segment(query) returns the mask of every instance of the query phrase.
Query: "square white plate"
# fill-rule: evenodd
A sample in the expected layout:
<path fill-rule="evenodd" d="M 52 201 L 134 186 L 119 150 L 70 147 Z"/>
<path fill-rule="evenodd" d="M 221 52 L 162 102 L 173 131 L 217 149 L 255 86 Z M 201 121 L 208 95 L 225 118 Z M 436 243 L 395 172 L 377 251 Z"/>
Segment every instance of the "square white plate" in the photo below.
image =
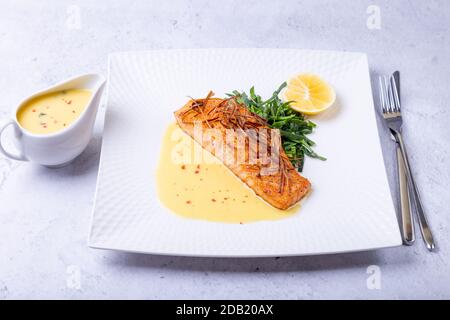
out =
<path fill-rule="evenodd" d="M 96 195 L 89 241 L 90 247 L 157 254 L 196 256 L 275 256 L 320 254 L 367 250 L 401 245 L 401 238 L 388 184 L 376 125 L 367 57 L 360 53 L 266 49 L 201 49 L 197 50 L 170 50 L 117 53 L 109 56 L 108 102 Z M 307 158 L 303 173 L 312 183 L 313 191 L 303 204 L 299 213 L 287 219 L 238 225 L 186 219 L 169 212 L 160 204 L 156 194 L 154 177 L 164 130 L 174 119 L 172 113 L 186 102 L 187 96 L 204 97 L 211 88 L 219 97 L 235 89 L 248 90 L 253 84 L 263 97 L 268 97 L 283 81 L 300 72 L 312 72 L 320 75 L 332 84 L 337 94 L 337 103 L 331 110 L 313 119 L 318 125 L 312 138 L 317 142 L 316 151 L 329 159 L 324 162 Z"/>

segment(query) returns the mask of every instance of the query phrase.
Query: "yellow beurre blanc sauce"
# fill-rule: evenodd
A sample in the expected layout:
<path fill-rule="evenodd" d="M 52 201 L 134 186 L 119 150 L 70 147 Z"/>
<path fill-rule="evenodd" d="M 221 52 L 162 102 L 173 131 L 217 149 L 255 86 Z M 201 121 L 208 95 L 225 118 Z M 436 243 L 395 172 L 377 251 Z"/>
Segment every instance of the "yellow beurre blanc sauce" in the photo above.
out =
<path fill-rule="evenodd" d="M 164 135 L 158 168 L 156 173 L 158 194 L 162 204 L 175 213 L 186 218 L 199 219 L 216 222 L 235 223 L 244 223 L 268 220 L 275 220 L 289 217 L 298 211 L 299 205 L 285 211 L 272 207 L 260 198 L 239 179 L 223 164 L 209 152 L 202 149 L 191 137 L 186 134 L 174 123 L 168 127 Z"/>
<path fill-rule="evenodd" d="M 53 133 L 62 130 L 67 127 L 77 119 L 86 107 L 92 95 L 91 90 L 79 89 L 71 89 L 45 94 L 34 98 L 25 103 L 17 112 L 17 119 L 21 126 L 32 133 L 39 134 L 44 134 Z"/>

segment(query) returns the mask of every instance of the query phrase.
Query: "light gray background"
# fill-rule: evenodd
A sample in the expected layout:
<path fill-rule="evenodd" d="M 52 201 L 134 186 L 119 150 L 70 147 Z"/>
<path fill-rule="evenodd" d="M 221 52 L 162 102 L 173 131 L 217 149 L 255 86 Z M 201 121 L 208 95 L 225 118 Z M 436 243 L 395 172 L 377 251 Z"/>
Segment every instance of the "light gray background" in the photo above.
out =
<path fill-rule="evenodd" d="M 450 298 L 450 282 L 448 229 L 449 225 L 450 143 L 450 88 L 450 4 L 447 0 L 435 1 L 349 1 L 191 1 L 12 1 L 0 0 L 0 118 L 5 121 L 20 99 L 35 91 L 68 77 L 85 72 L 106 73 L 106 57 L 109 52 L 159 48 L 259 47 L 324 49 L 367 52 L 373 74 L 401 70 L 405 124 L 404 131 L 413 169 L 439 248 L 438 253 L 428 254 L 419 238 L 416 246 L 345 255 L 270 259 L 204 259 L 165 257 L 100 251 L 87 248 L 86 241 L 93 201 L 100 150 L 103 108 L 96 127 L 95 136 L 85 152 L 71 165 L 62 169 L 53 170 L 0 157 L 0 299 L 29 298 L 253 298 L 395 298 Z M 383 129 L 380 133 L 391 187 L 396 198 L 394 147 Z M 381 290 L 369 290 L 366 285 L 368 265 L 378 265 L 381 271 Z M 366 25 L 368 5 L 378 5 L 381 10 L 381 30 L 370 30 Z M 80 29 L 74 28 L 69 14 L 75 12 L 71 4 L 79 7 L 81 19 Z M 78 269 L 81 288 L 73 286 Z"/>

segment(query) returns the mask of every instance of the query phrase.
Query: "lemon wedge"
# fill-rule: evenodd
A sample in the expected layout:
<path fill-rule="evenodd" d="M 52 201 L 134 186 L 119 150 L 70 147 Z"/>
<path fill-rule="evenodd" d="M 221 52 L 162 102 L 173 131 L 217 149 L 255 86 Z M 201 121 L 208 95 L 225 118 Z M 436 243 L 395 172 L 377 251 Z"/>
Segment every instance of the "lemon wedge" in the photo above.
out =
<path fill-rule="evenodd" d="M 313 74 L 300 74 L 288 80 L 288 85 L 284 92 L 284 99 L 287 101 L 293 101 L 290 106 L 295 110 L 305 114 L 312 115 L 322 112 L 330 107 L 336 101 L 336 95 L 334 89 L 326 82 L 318 76 Z"/>

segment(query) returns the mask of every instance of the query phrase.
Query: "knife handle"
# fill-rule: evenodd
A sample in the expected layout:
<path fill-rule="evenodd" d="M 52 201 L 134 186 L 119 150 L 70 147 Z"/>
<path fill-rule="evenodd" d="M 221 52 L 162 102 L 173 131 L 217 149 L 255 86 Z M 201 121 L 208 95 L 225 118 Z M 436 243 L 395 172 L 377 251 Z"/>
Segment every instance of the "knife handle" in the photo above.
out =
<path fill-rule="evenodd" d="M 411 211 L 410 201 L 404 162 L 400 147 L 396 143 L 397 159 L 398 178 L 399 184 L 400 206 L 401 215 L 402 229 L 403 240 L 404 244 L 410 246 L 415 242 L 415 237 L 413 220 L 412 216 Z"/>
<path fill-rule="evenodd" d="M 402 135 L 399 131 L 398 133 L 397 131 L 396 138 L 399 144 L 404 161 L 405 168 L 410 194 L 414 200 L 414 204 L 417 216 L 419 223 L 420 230 L 424 241 L 428 250 L 432 252 L 435 248 L 435 243 L 433 238 L 432 233 L 425 215 L 420 198 L 419 193 L 411 172 L 407 155 Z"/>

